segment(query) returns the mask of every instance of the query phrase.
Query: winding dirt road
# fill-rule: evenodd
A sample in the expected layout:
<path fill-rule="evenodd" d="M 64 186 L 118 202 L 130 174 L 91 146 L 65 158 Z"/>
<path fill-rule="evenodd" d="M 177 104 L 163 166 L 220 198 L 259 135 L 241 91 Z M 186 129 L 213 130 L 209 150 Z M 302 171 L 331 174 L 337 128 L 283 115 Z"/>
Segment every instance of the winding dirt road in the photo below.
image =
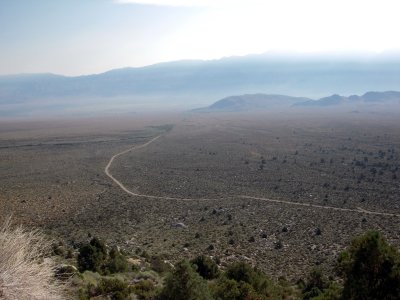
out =
<path fill-rule="evenodd" d="M 146 147 L 161 137 L 161 135 L 155 137 L 147 142 L 141 145 L 134 146 L 116 154 L 111 157 L 109 161 L 104 170 L 105 174 L 125 192 L 130 195 L 139 197 L 143 197 L 151 199 L 168 200 L 191 201 L 221 200 L 221 198 L 217 199 L 207 198 L 182 198 L 162 196 L 158 196 L 143 194 L 136 193 L 130 190 L 126 187 L 117 179 L 110 173 L 110 168 L 114 160 L 120 156 L 132 151 Z M 238 195 L 235 197 L 244 199 L 262 201 L 273 203 L 284 204 L 295 206 L 299 206 L 311 208 L 324 209 L 346 212 L 351 212 L 374 215 L 396 217 L 400 217 L 400 215 L 391 213 L 371 211 L 358 207 L 356 209 L 335 207 L 333 206 L 326 206 L 309 203 L 304 203 L 273 199 L 258 197 L 243 195 Z"/>

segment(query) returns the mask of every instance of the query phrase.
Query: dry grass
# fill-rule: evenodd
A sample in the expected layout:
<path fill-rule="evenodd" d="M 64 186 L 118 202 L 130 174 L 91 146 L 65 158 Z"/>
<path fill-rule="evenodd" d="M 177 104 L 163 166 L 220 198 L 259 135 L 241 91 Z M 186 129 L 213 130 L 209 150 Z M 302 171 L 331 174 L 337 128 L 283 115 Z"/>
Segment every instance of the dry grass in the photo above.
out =
<path fill-rule="evenodd" d="M 42 257 L 49 249 L 49 242 L 45 240 L 42 234 L 37 231 L 28 231 L 20 227 L 13 228 L 10 224 L 10 218 L 0 227 L 0 299 L 9 300 L 25 300 L 64 299 L 62 295 L 63 286 L 54 280 L 54 265 L 51 260 Z"/>

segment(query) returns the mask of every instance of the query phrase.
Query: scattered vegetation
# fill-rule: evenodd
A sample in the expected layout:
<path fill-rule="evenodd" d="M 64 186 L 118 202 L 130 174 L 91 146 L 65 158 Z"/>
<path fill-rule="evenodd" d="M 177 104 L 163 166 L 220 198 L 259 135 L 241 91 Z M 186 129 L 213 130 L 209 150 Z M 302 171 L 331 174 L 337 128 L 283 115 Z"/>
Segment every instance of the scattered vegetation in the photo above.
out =
<path fill-rule="evenodd" d="M 301 280 L 296 284 L 292 284 L 283 279 L 275 281 L 270 278 L 262 271 L 242 261 L 228 264 L 223 271 L 216 261 L 205 255 L 201 255 L 189 261 L 183 260 L 167 271 L 162 268 L 154 268 L 153 264 L 159 265 L 162 260 L 159 256 L 141 258 L 149 262 L 147 270 L 155 269 L 158 271 L 149 276 L 146 270 L 133 272 L 119 273 L 111 277 L 86 271 L 80 276 L 85 278 L 86 286 L 80 290 L 80 299 L 84 300 L 104 296 L 108 299 L 129 299 L 134 295 L 139 299 L 152 300 L 184 300 L 188 299 L 242 300 L 294 299 L 311 300 L 365 300 L 380 299 L 384 300 L 399 299 L 400 295 L 400 254 L 394 247 L 390 246 L 378 232 L 371 231 L 353 241 L 349 248 L 341 253 L 338 260 L 336 276 L 328 276 L 319 268 L 313 269 L 305 280 Z M 104 244 L 97 239 L 92 239 L 91 244 L 98 245 L 102 250 Z M 82 248 L 88 247 L 84 244 Z"/>
<path fill-rule="evenodd" d="M 182 258 L 191 259 L 200 254 L 221 258 L 223 262 L 245 257 L 276 278 L 284 276 L 293 281 L 306 277 L 313 265 L 318 263 L 324 272 L 331 267 L 337 254 L 349 243 L 351 237 L 367 230 L 378 228 L 399 247 L 399 218 L 385 217 L 355 212 L 349 213 L 336 210 L 272 203 L 254 199 L 241 199 L 238 194 L 264 198 L 315 204 L 323 206 L 399 214 L 398 192 L 399 188 L 399 123 L 394 120 L 378 120 L 372 117 L 354 119 L 330 117 L 301 120 L 283 117 L 285 126 L 274 116 L 248 116 L 243 119 L 227 116 L 224 123 L 218 118 L 204 116 L 204 120 L 189 117 L 186 121 L 175 120 L 176 124 L 171 133 L 145 148 L 126 153 L 113 162 L 112 174 L 130 189 L 146 194 L 184 198 L 218 199 L 218 201 L 166 201 L 160 210 L 160 202 L 138 197 L 135 201 L 127 201 L 123 192 L 101 173 L 112 154 L 135 145 L 142 145 L 165 130 L 144 126 L 166 124 L 154 120 L 136 124 L 122 122 L 117 126 L 103 126 L 94 133 L 83 131 L 82 125 L 51 131 L 44 130 L 33 138 L 32 131 L 19 130 L 2 139 L 0 152 L 6 164 L 0 171 L 2 180 L 0 189 L 5 205 L 0 213 L 15 211 L 19 222 L 42 226 L 76 249 L 87 239 L 88 232 L 101 237 L 110 244 L 124 246 L 126 251 L 134 251 L 138 248 L 152 255 L 166 254 L 173 265 Z M 68 259 L 76 255 L 62 246 L 53 250 Z M 178 223 L 183 223 L 186 227 L 174 227 Z"/>
<path fill-rule="evenodd" d="M 252 123 L 259 131 L 247 130 L 238 120 L 236 126 L 225 132 L 198 128 L 196 139 L 186 143 L 188 137 L 177 130 L 162 142 L 162 152 L 158 146 L 126 155 L 115 162 L 115 176 L 138 188 L 140 192 L 162 196 L 219 198 L 217 205 L 215 201 L 164 201 L 161 210 L 158 201 L 138 198 L 134 201 L 128 201 L 102 179 L 100 171 L 117 146 L 122 149 L 148 141 L 157 132 L 130 132 L 92 137 L 42 139 L 39 144 L 28 145 L 22 140 L 7 142 L 0 152 L 17 167 L 2 169 L 2 190 L 9 208 L 22 213 L 18 216 L 25 222 L 40 222 L 48 229 L 65 239 L 65 244 L 56 244 L 51 250 L 65 266 L 57 268 L 56 275 L 66 281 L 73 272 L 71 295 L 81 295 L 81 299 L 100 299 L 121 298 L 156 299 L 165 294 L 166 279 L 174 276 L 179 260 L 186 257 L 190 268 L 183 272 L 208 291 L 204 294 L 219 299 L 357 299 L 358 289 L 369 287 L 368 295 L 379 295 L 380 299 L 398 299 L 398 262 L 397 253 L 385 248 L 383 242 L 365 242 L 350 246 L 340 257 L 336 274 L 331 270 L 338 255 L 352 236 L 374 228 L 381 228 L 387 238 L 398 246 L 399 218 L 384 217 L 358 212 L 350 213 L 327 209 L 317 209 L 299 206 L 267 204 L 263 201 L 239 199 L 234 195 L 248 195 L 338 207 L 398 213 L 397 189 L 399 182 L 398 126 L 374 127 L 366 121 L 357 125 L 328 123 L 323 126 L 299 126 L 305 124 L 289 123 L 286 130 L 278 126 L 265 127 L 266 123 Z M 255 280 L 244 280 L 227 272 L 238 262 L 247 262 L 241 270 Z M 384 251 L 379 259 L 358 263 L 354 261 L 366 259 L 358 249 L 361 244 L 366 253 Z M 101 240 L 84 242 L 90 230 L 111 244 L 126 247 L 122 249 L 107 246 Z M 15 177 L 23 188 L 15 189 L 20 195 L 8 193 L 15 184 Z M 41 256 L 37 261 L 47 263 L 48 257 Z M 379 138 L 376 133 L 384 128 L 386 133 Z M 306 275 L 313 264 L 319 268 Z M 52 174 L 44 171 L 59 165 Z M 33 172 L 25 172 L 28 161 Z M 373 264 L 374 268 L 372 273 L 365 267 Z M 175 279 L 176 286 L 186 281 Z M 34 151 L 46 147 L 46 152 Z M 288 282 L 279 276 L 287 276 Z"/>
<path fill-rule="evenodd" d="M 99 239 L 95 237 L 80 246 L 75 260 L 79 270 L 72 265 L 63 264 L 57 268 L 45 254 L 51 252 L 51 245 L 38 231 L 28 232 L 19 227 L 12 229 L 7 221 L 0 230 L 0 299 L 23 299 L 64 299 L 64 286 L 55 278 L 66 273 L 71 273 L 70 296 L 81 300 L 100 299 L 120 300 L 127 299 L 154 300 L 246 300 L 292 299 L 313 300 L 389 300 L 400 299 L 400 255 L 398 250 L 389 244 L 379 232 L 371 231 L 353 240 L 350 246 L 339 255 L 336 269 L 338 274 L 328 277 L 320 268 L 313 269 L 305 281 L 301 280 L 296 284 L 291 284 L 284 279 L 274 281 L 263 272 L 247 263 L 240 261 L 226 265 L 223 269 L 217 264 L 220 262 L 202 254 L 190 261 L 182 260 L 172 268 L 159 256 L 136 257 L 133 261 L 139 261 L 142 267 L 133 267 L 127 258 L 128 254 L 114 246 L 110 248 Z M 62 260 L 66 260 L 64 251 L 60 251 L 58 257 Z"/>

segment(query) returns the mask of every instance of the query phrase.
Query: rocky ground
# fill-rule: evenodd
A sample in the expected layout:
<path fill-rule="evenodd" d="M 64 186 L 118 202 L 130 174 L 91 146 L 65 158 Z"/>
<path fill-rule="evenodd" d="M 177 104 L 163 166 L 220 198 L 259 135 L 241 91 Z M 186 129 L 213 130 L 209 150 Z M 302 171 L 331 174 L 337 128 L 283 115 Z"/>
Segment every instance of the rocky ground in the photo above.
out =
<path fill-rule="evenodd" d="M 147 120 L 122 120 L 87 129 L 95 123 L 77 124 L 50 132 L 45 128 L 4 127 L 0 133 L 0 208 L 2 217 L 13 213 L 16 221 L 42 227 L 49 233 L 73 245 L 87 239 L 88 234 L 100 236 L 109 243 L 133 250 L 141 249 L 153 254 L 165 254 L 171 261 L 204 253 L 220 257 L 222 262 L 241 259 L 258 265 L 274 277 L 284 276 L 296 280 L 317 265 L 330 270 L 338 253 L 356 235 L 370 229 L 381 230 L 392 244 L 400 245 L 400 217 L 365 214 L 359 211 L 343 211 L 246 199 L 239 196 L 245 195 L 329 206 L 400 214 L 400 201 L 397 194 L 400 189 L 400 124 L 397 120 L 355 115 L 337 117 L 327 116 L 290 116 L 218 114 L 185 114 L 177 116 L 154 117 Z M 133 145 L 144 143 L 158 134 L 164 135 L 147 147 L 133 151 L 118 158 L 110 168 L 111 173 L 132 191 L 143 194 L 207 200 L 165 200 L 130 196 L 113 183 L 104 173 L 104 168 L 111 156 Z M 172 123 L 175 127 L 167 133 L 164 125 Z"/>

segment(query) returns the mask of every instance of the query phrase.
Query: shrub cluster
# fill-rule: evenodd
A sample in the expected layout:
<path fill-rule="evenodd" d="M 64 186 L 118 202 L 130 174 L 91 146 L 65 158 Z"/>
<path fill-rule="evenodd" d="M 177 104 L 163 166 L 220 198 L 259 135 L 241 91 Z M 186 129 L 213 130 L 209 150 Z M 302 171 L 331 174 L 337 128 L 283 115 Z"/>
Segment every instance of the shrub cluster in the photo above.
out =
<path fill-rule="evenodd" d="M 228 265 L 225 271 L 220 270 L 216 261 L 203 255 L 190 261 L 184 260 L 178 263 L 172 269 L 160 256 L 146 257 L 150 264 L 149 270 L 140 273 L 128 272 L 128 263 L 123 253 L 116 246 L 110 249 L 96 237 L 80 247 L 77 259 L 79 271 L 84 273 L 76 276 L 85 286 L 80 289 L 79 300 L 98 299 L 120 300 L 125 299 L 154 300 L 244 300 L 293 299 L 314 300 L 391 300 L 400 299 L 400 252 L 387 243 L 383 236 L 377 232 L 371 231 L 353 241 L 346 251 L 340 254 L 337 265 L 339 280 L 328 279 L 321 270 L 315 269 L 311 272 L 305 282 L 299 283 L 298 287 L 290 286 L 284 281 L 274 282 L 265 273 L 244 262 L 238 262 Z M 0 299 L 21 300 L 63 299 L 63 287 L 55 278 L 55 274 L 61 278 L 64 273 L 77 273 L 72 265 L 65 265 L 57 269 L 43 256 L 51 250 L 51 246 L 38 231 L 29 232 L 20 228 L 12 229 L 7 222 L 0 230 Z M 159 284 L 166 273 L 163 288 Z"/>
<path fill-rule="evenodd" d="M 97 238 L 92 238 L 90 242 L 85 244 L 80 247 L 77 261 L 79 270 L 81 273 L 87 270 L 100 273 L 105 275 L 110 274 L 122 272 L 126 272 L 129 267 L 125 256 L 121 254 L 118 248 L 114 247 L 108 250 L 104 243 Z"/>
<path fill-rule="evenodd" d="M 272 297 L 280 299 L 278 290 L 274 283 L 262 272 L 256 268 L 254 268 L 248 264 L 243 262 L 238 262 L 228 266 L 228 267 L 224 275 L 219 278 L 212 286 L 214 298 L 220 300 L 226 300 L 230 299 L 235 300 L 239 300 L 243 299 L 254 300 L 270 299 Z"/>
<path fill-rule="evenodd" d="M 119 278 L 113 277 L 100 277 L 98 284 L 89 283 L 85 288 L 80 290 L 79 296 L 79 300 L 88 300 L 94 298 L 104 299 L 99 297 L 105 296 L 105 299 L 117 300 L 129 299 L 128 297 L 133 293 L 133 287 L 129 286 L 125 280 Z"/>

